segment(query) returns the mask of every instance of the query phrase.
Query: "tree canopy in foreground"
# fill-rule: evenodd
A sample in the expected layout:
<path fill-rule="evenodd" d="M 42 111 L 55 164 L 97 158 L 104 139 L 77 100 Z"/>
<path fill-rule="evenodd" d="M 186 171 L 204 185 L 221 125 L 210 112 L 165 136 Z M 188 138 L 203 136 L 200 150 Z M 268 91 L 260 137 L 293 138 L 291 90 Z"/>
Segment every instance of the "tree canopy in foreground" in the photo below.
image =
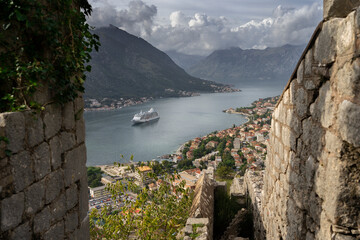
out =
<path fill-rule="evenodd" d="M 135 199 L 131 199 L 129 193 L 138 187 L 132 181 L 124 183 L 119 181 L 115 184 L 107 185 L 107 189 L 111 192 L 113 200 L 120 201 L 121 206 L 115 209 L 108 206 L 104 207 L 100 210 L 94 209 L 90 215 L 90 233 L 92 239 L 171 239 L 175 239 L 179 231 L 184 227 L 189 214 L 192 201 L 189 190 L 184 188 L 185 181 L 178 183 L 176 176 L 168 175 L 161 180 L 153 178 L 154 182 L 157 181 L 158 185 L 157 189 L 152 191 L 146 188 L 142 189 Z"/>

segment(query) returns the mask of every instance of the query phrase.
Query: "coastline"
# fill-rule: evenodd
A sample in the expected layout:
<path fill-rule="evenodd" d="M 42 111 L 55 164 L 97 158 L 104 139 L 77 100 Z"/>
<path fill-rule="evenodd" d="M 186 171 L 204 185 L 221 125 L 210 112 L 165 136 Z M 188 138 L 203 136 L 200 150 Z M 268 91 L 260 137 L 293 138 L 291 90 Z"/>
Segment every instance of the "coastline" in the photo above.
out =
<path fill-rule="evenodd" d="M 181 95 L 175 96 L 157 97 L 159 98 L 147 97 L 138 97 L 126 99 L 121 98 L 119 99 L 115 99 L 103 98 L 102 100 L 89 98 L 84 99 L 85 103 L 84 111 L 86 112 L 97 111 L 111 111 L 121 109 L 127 107 L 136 105 L 140 105 L 157 99 L 168 98 L 181 97 L 190 97 L 199 96 L 202 94 L 195 92 L 183 92 Z M 221 91 L 208 92 L 211 93 L 224 93 L 241 92 L 242 90 L 241 89 L 229 88 L 225 88 Z M 106 101 L 106 104 L 102 103 Z"/>

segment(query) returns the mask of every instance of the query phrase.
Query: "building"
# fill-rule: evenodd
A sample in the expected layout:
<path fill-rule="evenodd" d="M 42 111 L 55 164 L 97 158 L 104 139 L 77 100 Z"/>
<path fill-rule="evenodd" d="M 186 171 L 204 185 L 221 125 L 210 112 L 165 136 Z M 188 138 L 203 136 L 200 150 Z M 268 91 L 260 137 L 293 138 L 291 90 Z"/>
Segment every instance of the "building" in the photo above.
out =
<path fill-rule="evenodd" d="M 136 172 L 135 173 L 135 177 L 136 181 L 135 183 L 140 186 L 143 186 L 148 184 L 152 181 L 151 180 L 148 175 L 150 173 L 152 173 L 152 168 L 151 168 L 148 166 L 141 166 L 143 167 L 138 167 Z"/>
<path fill-rule="evenodd" d="M 90 190 L 90 196 L 93 198 L 99 198 L 104 197 L 110 194 L 105 188 L 106 188 L 105 184 L 104 186 L 101 186 L 93 188 L 89 188 Z"/>
<path fill-rule="evenodd" d="M 235 149 L 240 149 L 241 147 L 241 139 L 239 138 L 235 138 L 233 144 Z"/>
<path fill-rule="evenodd" d="M 114 183 L 116 182 L 116 180 L 109 176 L 105 176 L 101 178 L 101 183 L 105 184 L 103 185 Z"/>

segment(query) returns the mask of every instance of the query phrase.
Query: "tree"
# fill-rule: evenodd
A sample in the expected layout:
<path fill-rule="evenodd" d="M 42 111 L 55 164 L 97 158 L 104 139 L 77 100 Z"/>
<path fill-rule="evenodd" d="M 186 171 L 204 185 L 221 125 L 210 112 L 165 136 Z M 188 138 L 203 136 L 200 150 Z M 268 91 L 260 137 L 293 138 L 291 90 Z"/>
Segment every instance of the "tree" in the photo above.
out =
<path fill-rule="evenodd" d="M 87 172 L 88 186 L 92 188 L 93 188 L 104 185 L 101 183 L 102 173 L 101 168 L 97 167 L 87 167 Z"/>
<path fill-rule="evenodd" d="M 219 166 L 216 171 L 216 175 L 223 179 L 229 178 L 232 174 L 233 173 L 233 169 L 231 167 L 224 165 L 219 165 Z"/>
<path fill-rule="evenodd" d="M 100 212 L 95 208 L 90 215 L 90 230 L 91 238 L 96 239 L 127 239 L 131 238 L 140 239 L 176 239 L 176 235 L 184 226 L 188 217 L 189 212 L 192 201 L 188 189 L 184 190 L 185 180 L 178 185 L 173 184 L 175 177 L 167 174 L 161 183 L 158 189 L 153 191 L 143 188 L 137 196 L 135 200 L 129 200 L 128 190 L 133 190 L 136 186 L 133 182 L 128 182 L 127 186 L 123 185 L 119 180 L 116 184 L 107 185 L 107 189 L 111 192 L 113 200 L 118 200 L 122 196 L 126 196 L 122 207 L 115 211 L 108 207 L 103 207 Z M 155 177 L 153 180 L 157 180 Z"/>

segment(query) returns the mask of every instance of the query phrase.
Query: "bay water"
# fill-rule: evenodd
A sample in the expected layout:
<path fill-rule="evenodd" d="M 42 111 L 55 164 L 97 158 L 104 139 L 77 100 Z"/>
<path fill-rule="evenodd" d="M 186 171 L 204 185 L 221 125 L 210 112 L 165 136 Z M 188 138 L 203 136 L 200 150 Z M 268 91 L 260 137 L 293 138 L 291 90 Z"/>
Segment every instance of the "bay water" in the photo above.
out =
<path fill-rule="evenodd" d="M 173 153 L 185 142 L 196 137 L 200 137 L 217 130 L 221 130 L 229 128 L 235 124 L 237 126 L 247 121 L 244 116 L 236 114 L 227 114 L 221 111 L 225 109 L 247 106 L 259 98 L 271 97 L 281 94 L 283 89 L 278 87 L 272 88 L 244 88 L 241 92 L 201 94 L 201 96 L 182 98 L 174 98 L 158 99 L 139 105 L 127 107 L 121 109 L 105 111 L 90 111 L 84 113 L 86 129 L 87 165 L 90 166 L 106 164 L 111 164 L 114 162 L 127 162 L 132 154 L 134 157 L 134 161 L 146 161 L 154 159 L 165 154 Z M 132 125 L 131 120 L 135 114 L 141 111 L 147 111 L 152 107 L 160 114 L 160 119 L 155 121 L 138 125 Z M 121 155 L 124 155 L 124 159 L 121 159 Z"/>

